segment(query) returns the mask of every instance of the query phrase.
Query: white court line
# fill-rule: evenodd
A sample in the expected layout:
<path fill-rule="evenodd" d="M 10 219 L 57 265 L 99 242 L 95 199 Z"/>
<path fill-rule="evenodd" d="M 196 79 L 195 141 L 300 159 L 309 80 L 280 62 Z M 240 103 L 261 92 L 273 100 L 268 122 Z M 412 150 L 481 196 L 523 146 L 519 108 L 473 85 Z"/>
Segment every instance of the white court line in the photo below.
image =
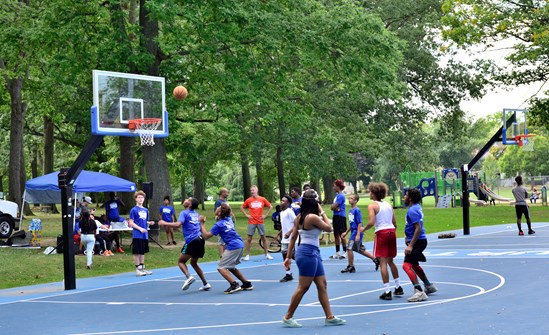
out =
<path fill-rule="evenodd" d="M 435 265 L 434 267 L 480 272 L 494 276 L 499 279 L 499 284 L 487 290 L 478 286 L 479 292 L 464 296 L 454 298 L 444 299 L 433 301 L 427 301 L 419 303 L 414 303 L 404 304 L 400 307 L 396 307 L 363 312 L 342 314 L 338 317 L 360 316 L 385 312 L 396 311 L 419 308 L 451 302 L 470 298 L 489 293 L 498 289 L 505 284 L 505 278 L 495 272 L 474 268 L 451 266 L 441 266 Z M 214 325 L 194 326 L 173 328 L 132 330 L 105 332 L 77 333 L 72 335 L 95 335 L 118 334 L 150 333 L 163 332 L 169 332 L 185 330 L 210 329 L 247 326 L 262 325 L 280 323 L 280 320 L 274 320 L 272 321 L 265 321 L 245 323 L 220 324 Z M 297 321 L 302 321 L 325 319 L 324 315 L 322 317 L 296 318 Z M 460 284 L 463 285 L 470 286 L 466 284 Z"/>

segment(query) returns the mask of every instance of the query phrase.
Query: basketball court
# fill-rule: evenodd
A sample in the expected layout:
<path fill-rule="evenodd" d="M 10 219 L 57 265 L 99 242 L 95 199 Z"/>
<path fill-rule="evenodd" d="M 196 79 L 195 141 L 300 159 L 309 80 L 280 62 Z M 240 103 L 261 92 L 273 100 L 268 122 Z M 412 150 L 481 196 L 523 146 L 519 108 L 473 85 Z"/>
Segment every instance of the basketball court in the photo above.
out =
<path fill-rule="evenodd" d="M 405 294 L 390 301 L 382 301 L 378 297 L 381 293 L 381 280 L 371 261 L 356 256 L 357 273 L 345 274 L 339 273 L 347 264 L 346 260 L 331 260 L 327 257 L 335 251 L 333 247 L 321 247 L 328 281 L 329 295 L 334 314 L 347 320 L 347 324 L 336 329 L 324 326 L 324 317 L 313 286 L 306 294 L 294 317 L 304 326 L 298 329 L 282 328 L 281 321 L 297 282 L 280 283 L 279 279 L 284 276 L 280 254 L 274 254 L 275 260 L 269 261 L 259 255 L 238 266 L 254 286 L 254 291 L 243 291 L 230 295 L 222 293 L 229 286 L 217 272 L 215 262 L 200 264 L 213 288 L 209 292 L 199 291 L 199 280 L 186 291 L 181 291 L 183 278 L 178 268 L 155 269 L 152 276 L 138 277 L 132 272 L 116 275 L 78 280 L 78 289 L 64 292 L 62 283 L 0 290 L 0 332 L 4 334 L 24 332 L 28 334 L 124 334 L 144 333 L 187 334 L 273 334 L 282 332 L 296 334 L 332 334 L 336 332 L 371 334 L 517 334 L 549 334 L 549 324 L 540 319 L 549 305 L 544 294 L 549 276 L 549 223 L 535 223 L 536 235 L 517 237 L 515 225 L 473 228 L 470 236 L 463 236 L 457 231 L 458 237 L 451 239 L 438 239 L 436 235 L 429 235 L 428 260 L 423 266 L 429 278 L 440 289 L 425 302 L 409 303 L 405 299 L 413 293 L 413 288 L 401 267 L 403 257 L 400 253 L 396 260 Z M 371 251 L 371 242 L 365 246 Z M 298 271 L 293 264 L 294 275 Z"/>

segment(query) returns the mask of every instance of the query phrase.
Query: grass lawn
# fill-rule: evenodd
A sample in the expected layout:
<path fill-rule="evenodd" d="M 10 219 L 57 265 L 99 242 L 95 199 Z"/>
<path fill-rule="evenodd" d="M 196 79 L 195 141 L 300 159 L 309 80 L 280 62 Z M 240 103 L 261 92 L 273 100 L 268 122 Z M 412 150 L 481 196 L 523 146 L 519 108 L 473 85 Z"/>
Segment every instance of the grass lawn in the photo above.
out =
<path fill-rule="evenodd" d="M 60 214 L 49 214 L 41 213 L 36 216 L 42 220 L 43 227 L 42 236 L 42 249 L 0 248 L 0 289 L 53 282 L 59 282 L 63 280 L 63 255 L 43 255 L 44 247 L 55 246 L 55 238 L 62 232 Z M 127 252 L 123 254 L 116 253 L 113 257 L 94 256 L 92 271 L 85 269 L 86 256 L 76 256 L 76 278 L 82 278 L 126 272 L 134 270 L 131 251 L 128 247 L 132 237 L 125 236 L 123 242 Z M 442 232 L 451 230 L 462 229 L 462 208 L 435 209 L 433 197 L 429 197 L 424 200 L 425 227 L 428 233 Z M 515 224 L 515 214 L 514 207 L 506 203 L 498 203 L 498 206 L 486 207 L 471 206 L 470 211 L 471 227 L 502 224 Z M 159 248 L 156 244 L 150 243 L 150 251 L 145 257 L 147 268 L 152 269 L 176 266 L 180 251 L 183 243 L 180 230 L 175 233 L 180 245 L 172 246 L 166 246 L 166 236 L 162 229 L 158 238 L 164 249 Z M 533 222 L 549 222 L 549 208 L 538 204 L 531 206 L 531 213 Z M 230 203 L 235 210 L 237 230 L 241 236 L 246 236 L 246 221 L 239 209 L 241 203 Z M 214 237 L 208 241 L 204 261 L 215 261 L 219 256 L 216 244 L 217 239 Z M 395 209 L 397 220 L 399 237 L 403 236 L 406 209 Z M 213 202 L 207 202 L 204 211 L 198 211 L 208 218 L 206 225 L 209 229 L 213 224 Z M 370 201 L 366 195 L 362 195 L 359 204 L 365 221 L 367 217 L 367 206 Z M 275 235 L 271 219 L 266 221 L 267 235 Z M 252 254 L 261 254 L 256 235 L 252 247 Z M 374 237 L 371 229 L 365 236 L 365 240 L 371 241 Z M 500 195 L 510 197 L 510 190 L 501 190 Z M 36 217 L 29 217 L 23 223 L 23 229 L 27 228 L 31 218 Z M 175 205 L 176 211 L 182 210 L 182 205 Z M 329 215 L 329 206 L 323 206 Z"/>

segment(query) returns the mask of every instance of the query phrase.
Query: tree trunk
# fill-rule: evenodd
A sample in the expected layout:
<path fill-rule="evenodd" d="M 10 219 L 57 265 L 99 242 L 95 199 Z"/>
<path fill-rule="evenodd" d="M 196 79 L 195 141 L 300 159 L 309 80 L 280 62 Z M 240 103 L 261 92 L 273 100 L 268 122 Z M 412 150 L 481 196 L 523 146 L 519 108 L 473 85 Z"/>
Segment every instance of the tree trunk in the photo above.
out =
<path fill-rule="evenodd" d="M 181 199 L 181 203 L 182 205 L 187 196 L 186 194 L 187 194 L 186 188 L 186 184 L 185 180 L 182 180 L 180 183 Z"/>
<path fill-rule="evenodd" d="M 284 168 L 282 157 L 282 154 L 283 150 L 280 142 L 278 148 L 277 146 L 276 155 L 276 165 L 277 169 L 278 185 L 280 192 L 280 196 L 284 195 L 286 191 L 285 187 Z"/>
<path fill-rule="evenodd" d="M 204 205 L 205 191 L 204 187 L 205 183 L 204 175 L 205 175 L 203 166 L 201 165 L 195 165 L 193 168 L 193 197 L 198 200 L 201 205 L 202 210 L 205 210 Z"/>
<path fill-rule="evenodd" d="M 261 159 L 259 158 L 258 157 L 255 163 L 257 180 L 258 193 L 263 196 L 264 194 L 265 196 L 264 183 L 262 167 Z"/>
<path fill-rule="evenodd" d="M 121 178 L 135 182 L 135 173 L 134 169 L 135 163 L 135 156 L 133 148 L 134 141 L 134 137 L 119 136 L 119 145 L 120 151 L 119 164 L 120 168 L 119 172 Z M 125 205 L 121 210 L 120 208 L 120 214 L 128 214 L 130 210 L 133 206 L 134 200 L 134 193 L 123 192 L 123 193 L 118 194 L 119 197 Z"/>
<path fill-rule="evenodd" d="M 323 183 L 324 195 L 324 204 L 331 204 L 333 199 L 335 195 L 333 188 L 333 184 L 334 180 L 331 176 L 326 176 L 322 178 Z"/>
<path fill-rule="evenodd" d="M 250 191 L 251 185 L 251 179 L 249 167 L 249 163 L 247 155 L 241 153 L 242 178 L 243 180 L 243 190 L 244 200 L 250 197 L 251 195 Z"/>

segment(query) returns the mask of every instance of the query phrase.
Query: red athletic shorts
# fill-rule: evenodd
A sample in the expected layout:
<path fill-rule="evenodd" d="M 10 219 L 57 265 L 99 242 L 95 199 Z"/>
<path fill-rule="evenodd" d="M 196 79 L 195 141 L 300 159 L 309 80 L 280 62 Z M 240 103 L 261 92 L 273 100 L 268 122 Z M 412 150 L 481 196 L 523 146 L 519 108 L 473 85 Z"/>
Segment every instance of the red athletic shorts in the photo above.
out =
<path fill-rule="evenodd" d="M 379 231 L 375 233 L 374 247 L 374 256 L 382 258 L 392 258 L 396 257 L 397 252 L 396 233 L 396 229 L 385 229 Z"/>

